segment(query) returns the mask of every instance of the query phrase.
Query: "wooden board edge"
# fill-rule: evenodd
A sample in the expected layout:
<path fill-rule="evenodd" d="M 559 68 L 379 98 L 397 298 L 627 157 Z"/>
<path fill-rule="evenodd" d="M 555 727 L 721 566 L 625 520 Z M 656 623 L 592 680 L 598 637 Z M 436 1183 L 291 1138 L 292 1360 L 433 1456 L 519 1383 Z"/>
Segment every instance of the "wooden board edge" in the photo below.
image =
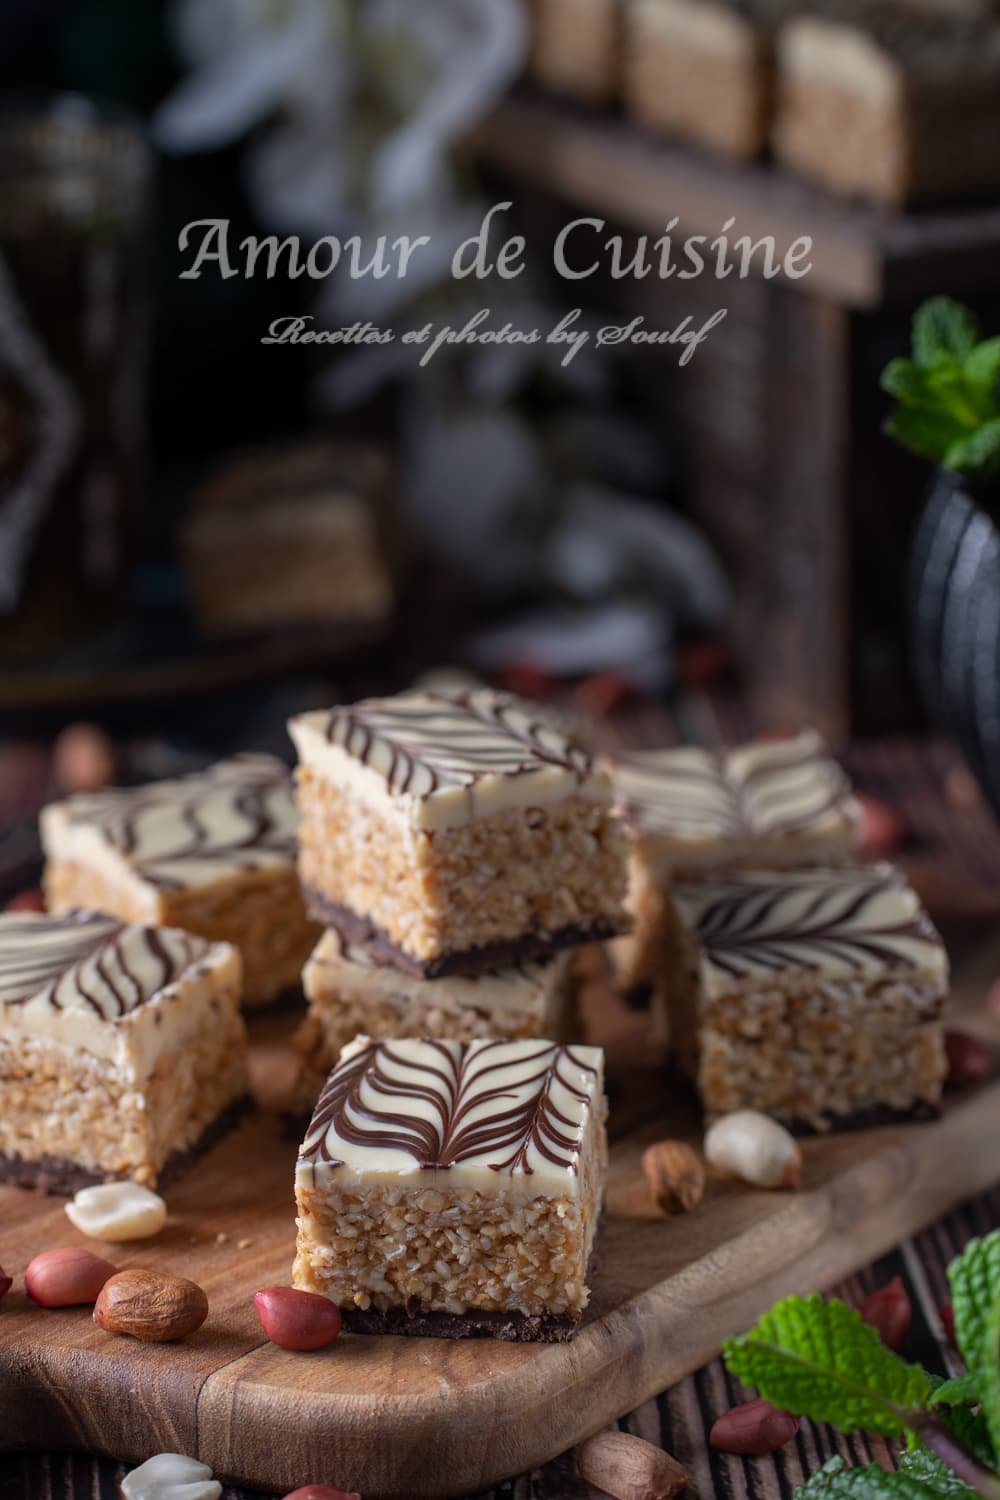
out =
<path fill-rule="evenodd" d="M 356 1397 L 296 1390 L 297 1418 L 311 1428 L 311 1446 L 318 1472 L 304 1476 L 282 1469 L 282 1435 L 292 1417 L 277 1404 L 268 1421 L 248 1403 L 247 1388 L 257 1350 L 207 1377 L 197 1398 L 198 1457 L 233 1482 L 280 1491 L 309 1480 L 360 1489 L 368 1500 L 415 1500 L 422 1493 L 436 1497 L 465 1496 L 544 1463 L 699 1367 L 714 1355 L 724 1338 L 749 1326 L 772 1302 L 785 1295 L 823 1289 L 851 1274 L 962 1201 L 994 1184 L 1000 1170 L 989 1146 L 1000 1107 L 1000 1085 L 994 1085 L 957 1107 L 938 1125 L 886 1130 L 884 1147 L 817 1190 L 794 1196 L 779 1212 L 582 1330 L 573 1345 L 550 1347 L 536 1365 L 502 1380 L 485 1379 L 459 1399 L 447 1389 L 431 1397 L 386 1401 L 386 1420 L 395 1430 L 391 1445 L 378 1435 Z M 418 1476 L 426 1474 L 433 1455 L 444 1467 L 441 1481 L 421 1491 Z M 736 1288 L 720 1298 L 712 1287 L 736 1271 Z"/>

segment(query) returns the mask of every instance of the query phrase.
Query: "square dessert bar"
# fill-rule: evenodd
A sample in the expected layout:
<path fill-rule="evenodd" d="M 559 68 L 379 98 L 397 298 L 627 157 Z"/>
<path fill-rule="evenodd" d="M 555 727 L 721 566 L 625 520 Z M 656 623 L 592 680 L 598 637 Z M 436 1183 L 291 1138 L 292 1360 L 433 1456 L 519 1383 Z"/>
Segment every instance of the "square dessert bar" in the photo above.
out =
<path fill-rule="evenodd" d="M 364 1332 L 556 1341 L 571 1339 L 589 1299 L 587 1275 L 601 1208 L 606 1160 L 602 1051 L 538 1041 L 401 1039 L 379 1042 L 360 1036 L 345 1049 L 320 1098 L 299 1155 L 296 1174 L 298 1241 L 292 1281 L 297 1288 L 326 1295 L 342 1309 L 346 1328 Z"/>
<path fill-rule="evenodd" d="M 296 871 L 297 817 L 290 773 L 279 759 L 262 755 L 239 755 L 192 775 L 139 787 L 77 795 L 42 810 L 41 830 L 46 862 L 44 882 L 49 909 L 57 914 L 81 908 L 105 911 L 126 921 L 181 927 L 210 940 L 232 942 L 242 951 L 245 1004 L 267 1003 L 300 982 L 301 969 L 321 930 L 307 918 Z"/>
<path fill-rule="evenodd" d="M 236 950 L 175 929 L 125 924 L 109 916 L 79 911 L 62 917 L 34 914 L 0 914 L 0 1179 L 67 1193 L 104 1180 L 131 1178 L 152 1187 L 170 1178 L 191 1158 L 221 1136 L 248 1106 L 246 1034 L 239 1011 L 240 959 Z"/>
<path fill-rule="evenodd" d="M 460 1043 L 481 1038 L 537 1038 L 570 1039 L 576 990 L 572 955 L 566 951 L 541 961 L 528 961 L 491 974 L 424 979 L 375 963 L 365 949 L 351 945 L 334 928 L 326 930 L 303 972 L 303 985 L 309 1005 L 309 1013 L 292 1040 L 299 1057 L 298 1099 L 311 1110 L 343 1047 L 361 1033 L 377 1040 L 398 1037 L 446 1038 Z"/>
<path fill-rule="evenodd" d="M 948 963 L 942 943 L 914 892 L 893 867 L 884 864 L 793 872 L 750 871 L 674 885 L 672 894 L 679 920 L 670 994 L 670 1022 L 680 1058 L 693 1074 L 709 1117 L 748 1106 L 800 1127 L 818 1130 L 866 1125 L 896 1118 L 929 1117 L 937 1112 L 946 1068 L 941 1017 L 948 988 Z"/>
<path fill-rule="evenodd" d="M 609 764 L 615 791 L 631 837 L 629 906 L 635 919 L 634 933 L 614 945 L 622 986 L 627 990 L 652 983 L 673 917 L 667 890 L 672 876 L 696 875 L 749 866 L 764 868 L 834 864 L 853 858 L 858 840 L 859 813 L 848 779 L 814 730 L 787 739 L 755 742 L 721 752 L 688 746 L 630 753 Z"/>
<path fill-rule="evenodd" d="M 626 929 L 626 839 L 613 809 L 610 779 L 581 748 L 524 702 L 486 688 L 443 693 L 417 692 L 299 716 L 289 724 L 299 755 L 300 873 L 312 914 L 370 950 L 377 960 L 426 977 L 487 971 Z"/>
<path fill-rule="evenodd" d="M 761 153 L 767 141 L 772 84 L 774 24 L 779 10 L 778 0 L 631 0 L 626 10 L 625 99 L 629 115 L 643 125 L 687 139 L 729 156 L 748 159 Z"/>

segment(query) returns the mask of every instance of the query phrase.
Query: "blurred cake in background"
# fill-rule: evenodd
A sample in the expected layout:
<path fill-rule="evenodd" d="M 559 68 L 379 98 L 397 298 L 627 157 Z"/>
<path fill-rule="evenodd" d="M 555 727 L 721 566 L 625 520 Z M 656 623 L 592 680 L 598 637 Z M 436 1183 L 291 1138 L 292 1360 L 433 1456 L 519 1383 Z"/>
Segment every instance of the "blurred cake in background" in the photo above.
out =
<path fill-rule="evenodd" d="M 351 635 L 385 626 L 393 610 L 394 590 L 390 553 L 385 541 L 392 467 L 377 450 L 348 442 L 312 440 L 292 445 L 249 450 L 230 460 L 191 497 L 183 537 L 183 551 L 196 620 L 204 633 L 212 637 L 248 635 L 314 627 L 342 629 Z"/>

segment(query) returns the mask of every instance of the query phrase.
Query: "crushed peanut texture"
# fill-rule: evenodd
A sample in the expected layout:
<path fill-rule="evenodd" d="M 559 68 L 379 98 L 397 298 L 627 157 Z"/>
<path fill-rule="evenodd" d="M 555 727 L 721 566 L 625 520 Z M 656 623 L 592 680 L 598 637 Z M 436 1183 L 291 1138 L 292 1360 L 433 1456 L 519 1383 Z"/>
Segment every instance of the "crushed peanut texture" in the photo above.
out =
<path fill-rule="evenodd" d="M 328 785 L 307 766 L 299 770 L 299 798 L 302 811 L 300 874 L 304 886 L 333 903 L 365 916 L 396 945 L 422 961 L 499 942 L 512 942 L 539 931 L 554 933 L 577 925 L 602 922 L 612 930 L 626 930 L 627 845 L 622 825 L 605 806 L 575 796 L 546 808 L 517 808 L 493 814 L 464 827 L 431 831 L 408 829 L 404 838 L 390 815 L 383 816 L 349 793 Z"/>

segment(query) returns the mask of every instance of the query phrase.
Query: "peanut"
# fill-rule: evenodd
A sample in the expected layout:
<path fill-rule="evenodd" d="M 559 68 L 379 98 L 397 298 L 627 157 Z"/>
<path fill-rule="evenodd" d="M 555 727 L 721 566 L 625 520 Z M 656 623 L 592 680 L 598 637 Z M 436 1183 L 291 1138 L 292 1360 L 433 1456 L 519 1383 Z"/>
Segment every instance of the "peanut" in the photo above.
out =
<path fill-rule="evenodd" d="M 618 1431 L 603 1431 L 583 1443 L 576 1451 L 577 1470 L 581 1478 L 617 1500 L 670 1500 L 687 1487 L 687 1474 L 681 1465 L 665 1451 L 638 1437 Z"/>
<path fill-rule="evenodd" d="M 149 1189 L 131 1181 L 119 1181 L 81 1189 L 65 1207 L 65 1211 L 73 1226 L 93 1238 L 113 1242 L 124 1242 L 152 1237 L 162 1229 L 166 1219 L 166 1205 L 163 1199 Z"/>
<path fill-rule="evenodd" d="M 141 1269 L 120 1271 L 108 1280 L 101 1291 L 94 1309 L 94 1322 L 105 1331 L 126 1334 L 146 1341 L 165 1342 L 183 1339 L 201 1327 L 208 1315 L 208 1299 L 203 1289 L 192 1281 L 164 1273 Z"/>
<path fill-rule="evenodd" d="M 111 740 L 104 730 L 93 724 L 78 722 L 69 725 L 58 734 L 53 747 L 53 769 L 56 782 L 61 790 L 67 792 L 96 792 L 110 785 L 115 775 L 115 755 Z"/>
<path fill-rule="evenodd" d="M 989 1048 L 979 1039 L 968 1034 L 948 1030 L 945 1035 L 945 1045 L 948 1065 L 947 1084 L 951 1087 L 974 1087 L 986 1082 L 992 1070 L 992 1061 Z"/>
<path fill-rule="evenodd" d="M 710 1164 L 756 1186 L 771 1189 L 797 1188 L 800 1182 L 802 1159 L 799 1147 L 788 1131 L 775 1120 L 754 1110 L 739 1110 L 721 1117 L 710 1128 L 705 1138 L 704 1151 Z"/>
<path fill-rule="evenodd" d="M 361 1500 L 361 1496 L 356 1492 L 347 1492 L 325 1485 L 308 1485 L 297 1489 L 285 1496 L 283 1500 Z"/>
<path fill-rule="evenodd" d="M 162 1453 L 152 1457 L 127 1475 L 120 1485 L 124 1500 L 218 1500 L 222 1493 L 222 1485 L 212 1477 L 212 1471 L 208 1466 L 184 1455 L 169 1453 Z"/>
<path fill-rule="evenodd" d="M 114 1265 L 84 1249 L 76 1247 L 66 1247 L 43 1252 L 33 1258 L 25 1272 L 25 1284 L 29 1297 L 42 1307 L 53 1308 L 94 1303 L 104 1285 L 117 1269 Z"/>
<path fill-rule="evenodd" d="M 2 1267 L 0 1267 L 0 1301 L 5 1296 L 10 1289 L 13 1283 L 13 1278 L 5 1274 Z"/>
<path fill-rule="evenodd" d="M 339 1308 L 324 1296 L 286 1287 L 274 1287 L 258 1291 L 254 1298 L 256 1310 L 263 1329 L 270 1341 L 288 1350 L 303 1351 L 319 1349 L 332 1343 L 339 1334 L 342 1320 Z"/>
<path fill-rule="evenodd" d="M 909 1297 L 900 1276 L 896 1276 L 885 1286 L 866 1297 L 860 1305 L 858 1311 L 863 1321 L 875 1328 L 886 1347 L 898 1353 L 904 1344 L 912 1318 L 912 1309 Z"/>
<path fill-rule="evenodd" d="M 744 1455 L 766 1455 L 784 1446 L 793 1439 L 799 1429 L 799 1418 L 777 1409 L 761 1397 L 737 1406 L 719 1417 L 710 1429 L 709 1442 L 714 1448 L 730 1453 Z"/>
<path fill-rule="evenodd" d="M 670 1215 L 693 1210 L 702 1201 L 705 1184 L 705 1172 L 699 1157 L 690 1145 L 676 1140 L 663 1140 L 646 1147 L 642 1160 L 643 1170 L 653 1198 L 664 1213 Z"/>
<path fill-rule="evenodd" d="M 17 893 L 7 904 L 5 910 L 12 912 L 28 911 L 33 912 L 41 912 L 45 910 L 44 896 L 40 889 L 34 888 Z"/>

